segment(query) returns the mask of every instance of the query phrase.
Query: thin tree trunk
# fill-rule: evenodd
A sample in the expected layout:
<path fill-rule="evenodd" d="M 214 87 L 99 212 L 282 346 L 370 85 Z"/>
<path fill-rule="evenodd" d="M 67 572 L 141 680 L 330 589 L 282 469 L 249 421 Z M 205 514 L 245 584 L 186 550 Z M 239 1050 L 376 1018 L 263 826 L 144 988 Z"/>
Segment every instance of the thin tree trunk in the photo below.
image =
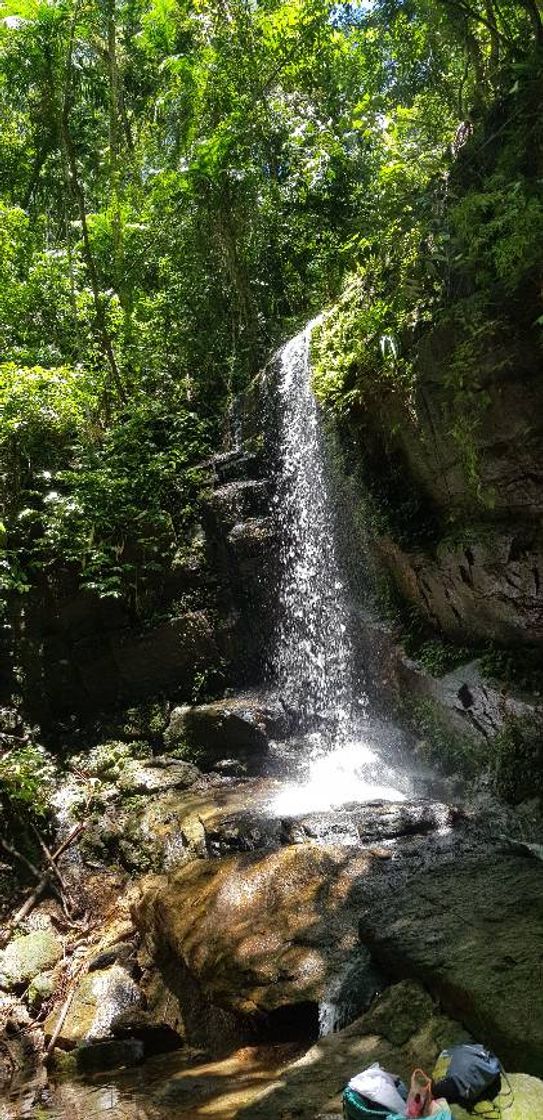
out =
<path fill-rule="evenodd" d="M 47 141 L 41 146 L 36 155 L 32 169 L 30 181 L 21 204 L 22 209 L 26 210 L 30 204 L 33 194 L 38 182 L 40 173 L 51 150 L 52 145 L 50 136 Z"/>
<path fill-rule="evenodd" d="M 119 87 L 117 61 L 116 26 L 115 0 L 108 0 L 107 13 L 107 60 L 109 83 L 109 132 L 110 164 L 110 200 L 113 212 L 112 224 L 113 232 L 113 265 L 114 287 L 118 292 L 122 261 L 122 236 L 120 200 L 119 148 L 118 135 L 119 111 Z"/>
<path fill-rule="evenodd" d="M 495 12 L 491 0 L 485 0 L 485 8 L 490 35 L 490 53 L 489 64 L 491 74 L 495 73 L 498 68 L 500 59 L 500 41 Z"/>
<path fill-rule="evenodd" d="M 71 187 L 77 207 L 82 229 L 84 255 L 93 295 L 98 335 L 111 372 L 113 383 L 120 401 L 125 404 L 127 396 L 116 358 L 112 341 L 108 329 L 100 294 L 100 286 L 89 234 L 84 193 L 78 174 L 76 155 L 70 132 L 69 123 L 72 76 L 72 57 L 78 8 L 75 8 L 66 58 L 65 80 L 63 104 L 60 116 L 60 137 L 69 170 Z"/>

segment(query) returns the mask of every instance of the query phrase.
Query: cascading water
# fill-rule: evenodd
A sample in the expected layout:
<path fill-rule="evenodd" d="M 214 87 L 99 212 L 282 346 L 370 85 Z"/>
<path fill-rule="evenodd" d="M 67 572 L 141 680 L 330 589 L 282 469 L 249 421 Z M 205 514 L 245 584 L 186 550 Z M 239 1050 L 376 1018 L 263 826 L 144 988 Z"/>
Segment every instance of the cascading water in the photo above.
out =
<path fill-rule="evenodd" d="M 319 725 L 337 740 L 345 737 L 352 717 L 353 697 L 353 665 L 348 630 L 348 615 L 336 552 L 334 522 L 322 429 L 315 399 L 310 386 L 309 348 L 311 332 L 315 323 L 310 323 L 301 333 L 285 345 L 280 354 L 281 441 L 280 452 L 282 468 L 278 504 L 282 541 L 282 578 L 280 592 L 280 622 L 275 661 L 280 692 L 288 706 L 296 711 L 305 726 Z"/>
<path fill-rule="evenodd" d="M 284 346 L 279 355 L 280 447 L 281 475 L 276 499 L 282 544 L 279 620 L 274 663 L 279 692 L 286 706 L 297 716 L 304 736 L 290 753 L 290 772 L 296 778 L 279 793 L 274 809 L 281 814 L 327 809 L 348 802 L 379 798 L 402 799 L 409 791 L 409 781 L 386 763 L 380 745 L 380 728 L 365 715 L 365 698 L 357 693 L 347 597 L 337 556 L 334 500 L 319 409 L 312 393 L 309 348 L 314 321 Z"/>

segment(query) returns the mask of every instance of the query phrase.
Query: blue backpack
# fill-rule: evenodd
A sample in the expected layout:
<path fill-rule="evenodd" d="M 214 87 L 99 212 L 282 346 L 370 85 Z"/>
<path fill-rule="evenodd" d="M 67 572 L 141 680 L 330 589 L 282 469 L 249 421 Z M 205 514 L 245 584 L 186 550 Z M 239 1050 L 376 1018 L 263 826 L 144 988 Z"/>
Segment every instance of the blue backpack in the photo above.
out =
<path fill-rule="evenodd" d="M 501 1091 L 501 1066 L 497 1056 L 480 1044 L 462 1044 L 443 1051 L 437 1060 L 433 1083 L 433 1092 L 435 1097 L 443 1097 L 450 1103 L 457 1104 L 469 1109 L 477 1102 L 483 1099 L 491 1102 Z"/>

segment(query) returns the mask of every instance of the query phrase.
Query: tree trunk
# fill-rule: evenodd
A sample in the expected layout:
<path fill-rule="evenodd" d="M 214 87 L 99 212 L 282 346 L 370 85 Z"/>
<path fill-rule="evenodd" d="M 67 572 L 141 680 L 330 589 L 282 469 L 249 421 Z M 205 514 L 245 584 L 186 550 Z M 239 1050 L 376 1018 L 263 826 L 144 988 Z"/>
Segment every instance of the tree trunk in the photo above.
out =
<path fill-rule="evenodd" d="M 60 113 L 60 142 L 64 151 L 69 171 L 70 185 L 77 207 L 82 229 L 84 255 L 93 295 L 98 336 L 110 369 L 113 383 L 120 401 L 125 404 L 127 396 L 116 358 L 112 341 L 108 329 L 103 306 L 100 295 L 100 288 L 97 270 L 89 235 L 84 194 L 78 173 L 75 151 L 70 132 L 69 121 L 72 87 L 72 59 L 77 13 L 77 7 L 73 17 L 66 59 L 64 93 L 62 109 Z"/>

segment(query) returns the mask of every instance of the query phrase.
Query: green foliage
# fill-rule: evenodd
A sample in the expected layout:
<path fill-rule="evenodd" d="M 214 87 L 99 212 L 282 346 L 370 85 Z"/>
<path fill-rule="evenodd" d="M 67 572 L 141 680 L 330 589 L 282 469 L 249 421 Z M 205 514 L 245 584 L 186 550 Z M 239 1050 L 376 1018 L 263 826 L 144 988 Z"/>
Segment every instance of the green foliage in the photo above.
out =
<path fill-rule="evenodd" d="M 531 719 L 509 718 L 493 741 L 492 773 L 496 789 L 500 796 L 514 804 L 531 798 L 541 790 L 543 779 L 543 729 L 541 723 Z"/>
<path fill-rule="evenodd" d="M 474 649 L 457 645 L 444 639 L 431 638 L 423 641 L 419 645 L 406 643 L 406 650 L 419 661 L 422 666 L 435 677 L 441 677 L 450 672 L 457 667 L 474 658 Z"/>
<path fill-rule="evenodd" d="M 99 399 L 95 379 L 73 369 L 20 369 L 11 364 L 0 368 L 0 390 L 3 424 L 0 434 L 0 454 L 5 465 L 4 498 L 8 518 L 3 571 L 4 586 L 23 592 L 36 573 L 55 563 L 78 565 L 83 586 L 103 596 L 129 595 L 137 606 L 147 578 L 165 569 L 180 535 L 187 531 L 195 512 L 201 477 L 195 465 L 207 449 L 207 426 L 188 408 L 176 385 L 163 384 L 155 397 L 136 392 L 116 421 L 105 428 L 98 422 Z"/>
<path fill-rule="evenodd" d="M 125 721 L 123 727 L 123 734 L 130 739 L 147 739 L 161 743 L 163 734 L 168 724 L 169 716 L 169 706 L 165 700 L 150 700 L 127 710 L 125 714 Z"/>
<path fill-rule="evenodd" d="M 160 581 L 191 530 L 199 496 L 196 463 L 220 443 L 229 404 L 279 337 L 340 296 L 314 337 L 315 387 L 321 402 L 343 411 L 386 397 L 400 403 L 412 420 L 419 340 L 435 321 L 464 305 L 471 335 L 462 339 L 451 367 L 456 437 L 475 493 L 479 487 L 475 444 L 482 401 L 476 370 L 493 329 L 495 289 L 512 300 L 527 277 L 536 275 L 541 254 L 541 184 L 526 154 L 537 127 L 539 68 L 536 25 L 527 5 L 476 0 L 472 6 L 388 0 L 339 7 L 326 0 L 227 1 L 144 0 L 140 5 L 7 0 L 0 23 L 0 345 L 2 354 L 0 434 L 4 507 L 3 583 L 19 593 L 67 565 L 83 586 L 104 597 L 123 597 L 144 614 L 151 580 Z M 451 167 L 451 148 L 459 121 L 468 119 L 474 134 L 465 154 L 476 149 L 486 173 L 478 177 L 467 157 L 461 174 Z M 510 116 L 491 122 L 504 89 L 510 101 Z M 483 289 L 477 318 L 469 301 Z"/>
<path fill-rule="evenodd" d="M 543 695 L 543 657 L 540 649 L 527 647 L 519 648 L 502 649 L 495 647 L 491 647 L 483 653 L 480 659 L 481 672 L 492 681 L 502 686 L 532 693 L 539 696 Z"/>
<path fill-rule="evenodd" d="M 50 797 L 54 789 L 54 769 L 50 759 L 43 748 L 27 741 L 4 752 L 0 758 L 0 800 L 9 817 L 21 817 L 25 821 L 43 822 L 50 812 Z"/>
<path fill-rule="evenodd" d="M 13 459 L 17 456 L 21 464 L 31 464 L 34 471 L 53 468 L 64 461 L 66 451 L 73 443 L 79 430 L 84 423 L 90 407 L 95 401 L 95 397 L 82 372 L 65 367 L 44 369 L 40 366 L 21 368 L 12 363 L 4 363 L 0 368 L 0 413 L 2 420 L 0 431 L 0 451 Z"/>
<path fill-rule="evenodd" d="M 424 699 L 413 699 L 409 705 L 407 713 L 414 729 L 422 737 L 417 748 L 420 758 L 446 773 L 456 775 L 468 782 L 472 782 L 479 778 L 488 766 L 489 756 L 489 746 L 478 742 L 472 737 L 453 730 L 435 701 Z"/>

